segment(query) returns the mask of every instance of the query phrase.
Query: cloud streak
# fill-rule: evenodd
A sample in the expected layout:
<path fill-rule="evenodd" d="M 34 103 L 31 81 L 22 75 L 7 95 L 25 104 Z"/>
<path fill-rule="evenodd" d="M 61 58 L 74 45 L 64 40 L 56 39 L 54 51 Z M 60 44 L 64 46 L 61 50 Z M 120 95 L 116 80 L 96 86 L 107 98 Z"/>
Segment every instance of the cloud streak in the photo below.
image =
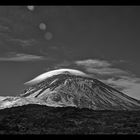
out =
<path fill-rule="evenodd" d="M 9 27 L 8 26 L 0 25 L 0 32 L 3 31 L 9 31 Z"/>
<path fill-rule="evenodd" d="M 91 67 L 89 66 L 96 67 L 107 67 L 112 65 L 108 62 L 104 60 L 100 60 L 96 59 L 97 60 L 89 59 L 87 60 L 81 60 L 74 62 L 78 65 L 88 66 Z"/>
<path fill-rule="evenodd" d="M 0 61 L 14 61 L 12 62 L 16 61 L 14 62 L 28 61 L 37 61 L 44 60 L 46 59 L 42 56 L 35 55 L 29 54 L 19 53 L 16 53 L 12 54 L 8 54 L 8 55 L 4 57 L 0 57 Z"/>
<path fill-rule="evenodd" d="M 86 72 L 93 74 L 104 75 L 109 75 L 107 76 L 115 75 L 119 76 L 120 75 L 128 75 L 129 72 L 126 71 L 115 67 L 113 67 L 113 64 L 109 62 L 104 60 L 93 59 L 89 59 L 87 60 L 80 60 L 75 62 L 76 65 L 81 66 L 86 70 Z"/>
<path fill-rule="evenodd" d="M 22 39 L 10 39 L 7 41 L 10 41 L 17 44 L 21 45 L 23 47 L 29 47 L 35 44 L 37 42 L 33 39 L 24 40 Z"/>

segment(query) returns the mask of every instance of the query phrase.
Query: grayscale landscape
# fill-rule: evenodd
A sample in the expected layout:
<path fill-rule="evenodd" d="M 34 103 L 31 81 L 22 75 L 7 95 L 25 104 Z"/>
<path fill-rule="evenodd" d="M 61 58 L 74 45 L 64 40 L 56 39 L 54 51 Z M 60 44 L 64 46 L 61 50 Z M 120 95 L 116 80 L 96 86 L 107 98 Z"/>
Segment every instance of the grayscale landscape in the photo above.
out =
<path fill-rule="evenodd" d="M 90 135 L 115 134 L 140 134 L 140 82 L 139 47 L 140 43 L 139 39 L 140 33 L 140 6 L 72 6 L 69 5 L 65 6 L 0 6 L 0 135 L 44 134 L 48 135 L 53 134 Z"/>

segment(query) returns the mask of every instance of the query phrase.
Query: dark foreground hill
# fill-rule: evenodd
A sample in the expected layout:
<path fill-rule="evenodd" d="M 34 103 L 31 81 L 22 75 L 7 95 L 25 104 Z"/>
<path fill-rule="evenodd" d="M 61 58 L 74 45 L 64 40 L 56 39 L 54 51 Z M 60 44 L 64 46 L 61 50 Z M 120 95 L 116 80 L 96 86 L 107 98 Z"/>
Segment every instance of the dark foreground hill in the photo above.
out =
<path fill-rule="evenodd" d="M 0 110 L 0 134 L 140 134 L 140 111 L 95 111 L 87 109 L 80 109 L 72 107 L 56 107 L 58 108 L 44 106 L 40 105 L 26 105 L 24 106 L 16 107 Z"/>

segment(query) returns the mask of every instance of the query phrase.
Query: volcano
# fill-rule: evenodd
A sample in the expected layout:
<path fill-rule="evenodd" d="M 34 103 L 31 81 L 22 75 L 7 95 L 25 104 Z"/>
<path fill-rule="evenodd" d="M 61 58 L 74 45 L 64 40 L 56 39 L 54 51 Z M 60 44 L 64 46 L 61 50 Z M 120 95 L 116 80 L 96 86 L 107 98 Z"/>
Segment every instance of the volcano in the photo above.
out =
<path fill-rule="evenodd" d="M 28 82 L 24 83 L 29 87 L 25 89 L 23 93 L 16 97 L 11 97 L 3 98 L 0 102 L 0 107 L 1 109 L 6 108 L 28 104 L 37 104 L 49 106 L 54 107 L 67 107 L 86 108 L 94 110 L 139 110 L 140 108 L 140 102 L 134 98 L 130 97 L 123 93 L 111 87 L 96 79 L 92 78 L 87 74 L 83 72 L 77 70 L 69 69 L 60 69 L 56 70 L 50 71 L 40 75 L 33 79 Z"/>

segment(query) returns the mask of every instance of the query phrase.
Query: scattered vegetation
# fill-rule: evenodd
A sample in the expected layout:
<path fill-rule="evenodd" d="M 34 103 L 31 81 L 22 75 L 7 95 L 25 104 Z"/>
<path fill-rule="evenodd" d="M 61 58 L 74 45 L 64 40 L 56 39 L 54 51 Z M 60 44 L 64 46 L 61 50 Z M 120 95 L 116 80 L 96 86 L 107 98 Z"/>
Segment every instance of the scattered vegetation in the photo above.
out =
<path fill-rule="evenodd" d="M 87 109 L 80 109 L 72 107 L 69 107 L 57 108 L 38 105 L 26 105 L 24 106 L 16 107 L 0 110 L 0 134 L 140 134 L 140 111 L 95 111 Z"/>

